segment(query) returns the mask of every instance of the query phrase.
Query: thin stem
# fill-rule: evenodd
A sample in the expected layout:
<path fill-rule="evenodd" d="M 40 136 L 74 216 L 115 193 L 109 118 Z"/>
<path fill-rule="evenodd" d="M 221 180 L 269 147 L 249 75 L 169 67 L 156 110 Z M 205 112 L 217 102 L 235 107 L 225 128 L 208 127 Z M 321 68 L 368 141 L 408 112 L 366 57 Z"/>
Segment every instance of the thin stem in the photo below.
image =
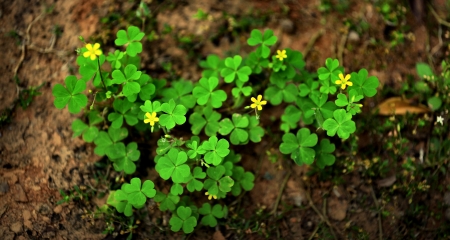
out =
<path fill-rule="evenodd" d="M 99 57 L 97 58 L 98 62 L 97 60 L 98 64 L 98 71 L 100 75 L 101 81 L 104 87 L 105 91 L 107 91 L 107 89 L 103 79 L 100 67 L 100 62 Z"/>

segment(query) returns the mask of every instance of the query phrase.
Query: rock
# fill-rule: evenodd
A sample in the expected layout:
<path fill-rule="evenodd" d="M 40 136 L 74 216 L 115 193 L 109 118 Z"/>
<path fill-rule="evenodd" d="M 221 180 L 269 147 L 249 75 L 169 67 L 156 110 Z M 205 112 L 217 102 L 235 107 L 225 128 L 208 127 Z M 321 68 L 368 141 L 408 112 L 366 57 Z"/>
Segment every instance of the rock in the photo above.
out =
<path fill-rule="evenodd" d="M 0 195 L 2 195 L 8 192 L 9 190 L 9 186 L 7 182 L 0 182 Z"/>
<path fill-rule="evenodd" d="M 14 189 L 15 187 L 15 193 L 14 195 L 15 201 L 20 202 L 28 202 L 28 199 L 25 192 L 20 184 L 15 184 Z"/>
<path fill-rule="evenodd" d="M 213 235 L 213 240 L 224 240 L 226 239 L 221 232 L 222 231 L 217 230 L 219 231 L 216 231 Z"/>
<path fill-rule="evenodd" d="M 284 19 L 280 21 L 280 26 L 282 31 L 286 33 L 292 33 L 294 29 L 294 25 L 292 21 L 289 19 Z"/>
<path fill-rule="evenodd" d="M 53 210 L 54 212 L 58 214 L 61 213 L 62 209 L 62 206 L 61 205 L 57 205 Z"/>
<path fill-rule="evenodd" d="M 42 204 L 39 208 L 38 212 L 43 215 L 47 216 L 51 214 L 52 214 L 53 211 L 52 210 L 48 205 L 44 203 L 45 204 Z"/>
<path fill-rule="evenodd" d="M 337 198 L 332 197 L 328 202 L 328 213 L 329 217 L 335 220 L 340 221 L 344 220 L 346 216 L 346 212 L 348 208 L 348 201 L 346 200 L 340 200 Z"/>
<path fill-rule="evenodd" d="M 22 230 L 23 225 L 22 222 L 17 222 L 13 223 L 10 227 L 10 230 L 15 233 L 20 233 Z"/>
<path fill-rule="evenodd" d="M 359 34 L 358 33 L 354 31 L 350 31 L 348 35 L 348 41 L 353 42 L 359 42 L 360 40 Z"/>
<path fill-rule="evenodd" d="M 450 192 L 448 191 L 444 193 L 444 204 L 448 206 L 450 206 Z"/>

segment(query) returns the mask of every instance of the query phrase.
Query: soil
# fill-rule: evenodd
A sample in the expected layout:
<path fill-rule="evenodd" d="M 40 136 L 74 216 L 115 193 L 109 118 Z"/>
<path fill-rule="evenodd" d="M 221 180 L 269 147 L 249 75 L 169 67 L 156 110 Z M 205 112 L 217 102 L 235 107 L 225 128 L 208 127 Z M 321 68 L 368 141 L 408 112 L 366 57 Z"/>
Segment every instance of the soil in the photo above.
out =
<path fill-rule="evenodd" d="M 108 236 L 101 233 L 105 227 L 101 220 L 89 221 L 83 218 L 89 205 L 80 203 L 56 204 L 61 198 L 59 190 L 71 190 L 75 186 L 90 185 L 96 168 L 94 164 L 102 159 L 93 153 L 94 145 L 86 143 L 79 138 L 72 138 L 71 123 L 78 115 L 71 115 L 67 109 L 59 110 L 53 106 L 52 88 L 55 84 L 62 83 L 65 77 L 76 72 L 75 51 L 81 44 L 77 37 L 105 39 L 105 44 L 110 43 L 116 31 L 129 23 L 124 20 L 112 29 L 106 29 L 100 20 L 112 13 L 125 13 L 138 6 L 129 1 L 97 0 L 58 1 L 54 0 L 18 0 L 0 2 L 0 44 L 4 56 L 0 61 L 0 113 L 10 119 L 0 126 L 0 239 L 111 239 L 116 236 Z M 325 13 L 318 11 L 319 1 L 267 1 L 207 1 L 196 0 L 192 1 L 155 1 L 149 5 L 157 18 L 157 30 L 161 31 L 166 23 L 171 26 L 173 32 L 183 36 L 192 36 L 197 43 L 187 49 L 178 46 L 172 35 L 166 35 L 157 41 L 144 43 L 143 67 L 159 78 L 171 76 L 160 69 L 163 62 L 173 62 L 173 72 L 185 79 L 197 80 L 201 77 L 197 59 L 189 57 L 191 50 L 204 57 L 214 52 L 223 58 L 225 49 L 231 52 L 246 51 L 245 41 L 248 35 L 237 36 L 223 35 L 214 42 L 207 40 L 228 21 L 220 19 L 223 10 L 233 16 L 247 16 L 253 10 L 267 13 L 267 23 L 263 27 L 271 28 L 279 38 L 279 49 L 287 47 L 303 52 L 310 70 L 322 65 L 328 57 L 339 58 L 350 71 L 364 67 L 379 78 L 382 85 L 398 89 L 408 76 L 415 76 L 415 63 L 429 61 L 430 48 L 438 44 L 437 31 L 438 27 L 429 11 L 407 8 L 406 17 L 410 34 L 403 44 L 391 49 L 372 41 L 389 42 L 388 28 L 373 4 L 366 1 L 353 1 L 346 13 Z M 281 220 L 267 220 L 259 232 L 269 231 L 276 225 L 279 234 L 268 238 L 307 239 L 321 226 L 329 225 L 337 238 L 345 239 L 350 228 L 360 228 L 373 240 L 380 236 L 375 198 L 380 196 L 380 187 L 355 173 L 344 175 L 342 182 L 338 184 L 306 176 L 307 166 L 300 167 L 281 161 L 271 163 L 266 152 L 283 158 L 267 135 L 262 142 L 241 150 L 244 168 L 256 174 L 255 188 L 242 198 L 242 207 L 248 216 L 259 210 L 272 211 L 282 188 L 279 208 L 273 213 L 282 214 L 281 209 L 293 207 Z M 398 220 L 404 216 L 407 206 L 405 198 L 400 195 L 388 207 L 392 215 L 382 221 L 382 235 L 389 239 L 401 239 L 405 230 Z M 234 237 L 233 229 L 202 230 L 190 237 L 196 239 L 221 239 Z M 41 85 L 41 96 L 36 96 L 27 108 L 22 108 L 17 101 L 21 90 Z M 352 21 L 363 18 L 370 26 L 368 31 L 361 33 L 350 31 L 344 25 L 345 20 Z M 149 230 L 139 228 L 137 239 L 182 238 L 179 234 L 169 236 L 164 233 L 151 234 Z M 199 8 L 211 14 L 216 21 L 201 22 L 192 18 Z M 417 197 L 432 204 L 443 201 L 443 195 L 439 194 L 431 198 L 427 195 Z M 442 48 L 431 55 L 436 67 L 446 52 Z M 264 239 L 263 235 L 249 229 L 247 239 Z M 435 9 L 444 9 L 445 0 L 430 1 Z M 279 117 L 282 113 L 281 108 L 270 108 L 271 114 Z M 417 237 L 423 240 L 432 235 L 424 229 Z M 442 222 L 437 221 L 422 227 L 432 230 Z M 90 202 L 90 207 L 104 203 L 104 199 Z M 376 98 L 366 106 L 378 104 L 382 99 Z M 262 118 L 262 124 L 271 125 L 269 118 Z M 56 36 L 53 31 L 58 25 L 62 32 Z M 41 14 L 52 5 L 53 9 L 49 14 Z M 19 37 L 10 37 L 13 30 Z M 314 203 L 314 208 L 308 204 L 309 199 Z"/>

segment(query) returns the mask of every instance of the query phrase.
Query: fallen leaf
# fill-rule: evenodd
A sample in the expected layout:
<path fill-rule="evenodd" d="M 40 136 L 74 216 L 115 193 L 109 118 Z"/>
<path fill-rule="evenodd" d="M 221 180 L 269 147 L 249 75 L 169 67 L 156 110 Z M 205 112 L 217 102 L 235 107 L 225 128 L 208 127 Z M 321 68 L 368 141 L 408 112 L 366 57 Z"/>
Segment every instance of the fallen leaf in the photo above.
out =
<path fill-rule="evenodd" d="M 387 116 L 392 115 L 404 115 L 408 112 L 413 114 L 417 114 L 429 112 L 430 110 L 429 108 L 423 105 L 412 105 L 412 100 L 401 98 L 403 97 L 394 97 L 387 99 L 381 103 L 380 103 L 376 109 L 380 109 L 379 110 L 378 114 Z"/>
<path fill-rule="evenodd" d="M 391 176 L 377 181 L 378 187 L 388 187 L 392 186 L 395 182 L 396 180 L 396 176 L 394 175 Z"/>

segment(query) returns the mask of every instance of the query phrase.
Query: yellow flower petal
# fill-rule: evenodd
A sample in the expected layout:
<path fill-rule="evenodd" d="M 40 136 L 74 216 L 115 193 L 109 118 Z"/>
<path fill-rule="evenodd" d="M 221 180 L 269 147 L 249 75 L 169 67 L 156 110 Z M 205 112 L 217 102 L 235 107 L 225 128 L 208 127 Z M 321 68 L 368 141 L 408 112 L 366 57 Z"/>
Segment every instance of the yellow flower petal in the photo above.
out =
<path fill-rule="evenodd" d="M 344 85 L 343 83 L 341 86 L 341 90 L 342 88 L 344 90 L 346 87 L 345 83 Z"/>
<path fill-rule="evenodd" d="M 85 58 L 89 57 L 91 53 L 88 51 L 87 51 L 83 53 L 83 55 Z"/>
<path fill-rule="evenodd" d="M 345 78 L 346 81 L 348 81 L 351 77 L 350 73 L 349 75 L 348 73 Z"/>
<path fill-rule="evenodd" d="M 252 108 L 256 108 L 257 105 L 255 104 L 251 104 L 250 107 Z"/>
<path fill-rule="evenodd" d="M 102 52 L 101 50 L 95 50 L 95 55 L 99 56 L 103 53 Z"/>
<path fill-rule="evenodd" d="M 94 50 L 98 50 L 100 48 L 100 44 L 99 43 L 95 43 L 93 47 Z"/>
<path fill-rule="evenodd" d="M 342 84 L 342 81 L 341 80 L 337 80 L 336 79 L 335 84 Z"/>
<path fill-rule="evenodd" d="M 257 107 L 260 112 L 262 110 L 262 106 L 260 105 L 257 106 Z"/>
<path fill-rule="evenodd" d="M 91 51 L 92 49 L 92 44 L 86 44 L 86 47 L 88 51 Z"/>
<path fill-rule="evenodd" d="M 256 103 L 258 101 L 253 97 L 252 96 L 251 101 Z"/>
<path fill-rule="evenodd" d="M 151 114 L 148 112 L 144 115 L 148 118 L 151 118 Z"/>
<path fill-rule="evenodd" d="M 341 73 L 338 75 L 341 80 L 344 80 L 344 77 L 342 73 Z"/>
<path fill-rule="evenodd" d="M 257 101 L 260 102 L 262 99 L 262 95 L 258 95 L 257 97 Z"/>
<path fill-rule="evenodd" d="M 262 105 L 266 105 L 268 103 L 266 102 L 268 101 L 264 100 L 259 103 Z"/>
<path fill-rule="evenodd" d="M 346 83 L 348 86 L 352 86 L 354 84 L 352 82 L 348 82 Z"/>
<path fill-rule="evenodd" d="M 96 55 L 95 54 L 91 54 L 90 57 L 91 60 L 95 60 L 96 59 Z"/>

